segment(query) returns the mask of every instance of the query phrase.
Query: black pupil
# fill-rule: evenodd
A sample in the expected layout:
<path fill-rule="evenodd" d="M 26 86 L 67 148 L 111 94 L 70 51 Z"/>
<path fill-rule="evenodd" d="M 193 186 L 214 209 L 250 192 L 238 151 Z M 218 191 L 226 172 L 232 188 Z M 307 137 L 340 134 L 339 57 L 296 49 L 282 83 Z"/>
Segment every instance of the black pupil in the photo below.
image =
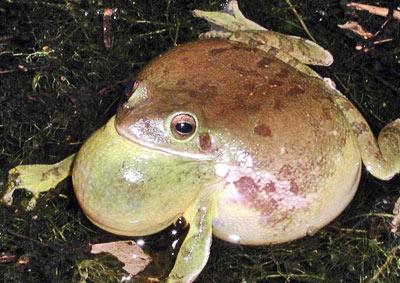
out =
<path fill-rule="evenodd" d="M 182 134 L 188 134 L 192 132 L 193 128 L 194 127 L 190 124 L 185 122 L 180 122 L 176 124 L 175 127 L 178 132 Z"/>

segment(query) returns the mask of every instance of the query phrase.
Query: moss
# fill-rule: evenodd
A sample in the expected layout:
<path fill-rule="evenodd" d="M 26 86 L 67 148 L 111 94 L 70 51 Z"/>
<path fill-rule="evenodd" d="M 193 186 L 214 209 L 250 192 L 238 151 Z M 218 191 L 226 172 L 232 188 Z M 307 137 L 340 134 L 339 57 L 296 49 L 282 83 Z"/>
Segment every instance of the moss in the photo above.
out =
<path fill-rule="evenodd" d="M 190 11 L 196 8 L 217 10 L 224 1 L 199 0 L 195 1 L 98 1 L 90 0 L 68 1 L 27 1 L 7 0 L 0 3 L 0 187 L 4 185 L 7 170 L 21 163 L 55 162 L 78 150 L 83 141 L 112 115 L 123 98 L 127 82 L 149 60 L 175 44 L 195 40 L 199 32 L 207 30 L 207 24 L 192 17 Z M 400 242 L 390 231 L 391 210 L 400 190 L 399 177 L 389 182 L 378 181 L 364 172 L 360 188 L 354 200 L 341 216 L 317 234 L 291 243 L 268 247 L 245 247 L 214 240 L 210 259 L 198 282 L 350 282 L 370 280 L 381 282 L 396 282 L 400 274 L 400 263 L 397 258 Z M 27 198 L 24 192 L 17 192 L 15 205 L 10 209 L 0 205 L 0 251 L 16 258 L 0 256 L 0 277 L 5 282 L 65 282 L 85 280 L 89 282 L 115 282 L 123 276 L 122 266 L 109 257 L 89 255 L 89 244 L 122 239 L 100 230 L 89 223 L 79 208 L 71 189 L 70 181 L 66 181 L 50 193 L 41 197 L 35 210 L 31 212 L 22 211 L 21 206 Z M 400 53 L 399 46 L 400 30 L 391 25 L 387 28 L 387 36 L 395 39 L 364 54 L 355 50 L 357 38 L 337 28 L 337 24 L 353 18 L 372 30 L 377 30 L 384 19 L 363 13 L 346 11 L 339 1 L 293 1 L 294 5 L 318 43 L 333 52 L 336 61 L 331 68 L 317 68 L 321 73 L 334 79 L 341 91 L 352 100 L 376 131 L 400 115 Z M 239 1 L 246 16 L 276 31 L 307 36 L 285 1 Z M 166 274 L 173 261 L 168 254 L 175 252 L 168 248 L 173 240 L 168 231 L 145 239 L 150 252 L 155 254 L 156 262 L 147 274 Z M 102 9 L 111 3 L 115 9 L 111 21 L 111 47 L 106 49 L 103 42 Z M 383 7 L 387 1 L 377 1 Z"/>

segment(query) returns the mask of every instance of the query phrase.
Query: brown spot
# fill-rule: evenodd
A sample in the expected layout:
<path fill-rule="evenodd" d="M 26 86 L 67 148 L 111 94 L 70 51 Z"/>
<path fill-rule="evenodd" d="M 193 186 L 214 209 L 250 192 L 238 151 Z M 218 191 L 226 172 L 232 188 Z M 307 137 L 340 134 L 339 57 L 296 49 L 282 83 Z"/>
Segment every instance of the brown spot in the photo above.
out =
<path fill-rule="evenodd" d="M 276 100 L 273 106 L 273 109 L 278 111 L 282 110 L 283 106 L 283 102 L 280 100 Z"/>
<path fill-rule="evenodd" d="M 322 109 L 322 115 L 325 120 L 330 120 L 332 119 L 331 112 L 328 108 L 324 107 Z"/>
<path fill-rule="evenodd" d="M 299 188 L 296 182 L 294 182 L 296 181 L 292 179 L 291 181 L 290 179 L 290 191 L 297 195 L 299 192 Z"/>
<path fill-rule="evenodd" d="M 353 105 L 350 101 L 346 101 L 343 103 L 341 103 L 341 105 L 343 109 L 343 110 L 347 111 L 355 107 Z"/>
<path fill-rule="evenodd" d="M 251 38 L 252 39 L 249 39 L 247 43 L 250 47 L 255 48 L 260 45 L 261 45 L 263 44 L 258 41 Z"/>
<path fill-rule="evenodd" d="M 212 144 L 210 135 L 207 133 L 201 133 L 199 136 L 199 144 L 201 151 L 208 153 L 211 151 Z"/>
<path fill-rule="evenodd" d="M 45 181 L 46 180 L 51 176 L 53 175 L 53 176 L 57 177 L 61 175 L 60 171 L 59 173 L 59 168 L 57 167 L 53 167 L 53 168 L 47 171 L 42 173 L 41 180 L 41 181 Z"/>
<path fill-rule="evenodd" d="M 293 96 L 303 94 L 305 91 L 303 87 L 297 84 L 295 85 L 288 90 L 286 94 L 289 96 Z"/>
<path fill-rule="evenodd" d="M 216 49 L 211 49 L 209 52 L 209 53 L 211 56 L 215 56 L 227 51 L 231 49 L 232 48 L 214 48 Z"/>
<path fill-rule="evenodd" d="M 283 82 L 279 80 L 275 79 L 271 79 L 273 80 L 269 80 L 269 83 L 271 87 L 278 87 L 284 84 L 283 83 Z"/>
<path fill-rule="evenodd" d="M 247 92 L 249 93 L 253 93 L 255 91 L 256 87 L 254 83 L 250 82 L 244 82 L 242 86 L 242 89 Z"/>
<path fill-rule="evenodd" d="M 278 77 L 281 78 L 287 78 L 289 75 L 288 69 L 286 68 L 281 68 L 279 72 L 277 74 Z"/>
<path fill-rule="evenodd" d="M 186 90 L 188 95 L 191 97 L 197 97 L 201 95 L 201 93 L 196 90 L 188 89 L 190 90 Z"/>
<path fill-rule="evenodd" d="M 367 131 L 368 127 L 365 122 L 362 122 L 358 123 L 354 123 L 353 125 L 353 129 L 356 135 L 358 136 L 362 134 Z"/>
<path fill-rule="evenodd" d="M 261 191 L 259 186 L 251 177 L 244 176 L 234 183 L 241 195 L 244 199 L 245 205 L 249 206 L 255 209 L 261 213 L 261 215 L 267 217 L 266 220 L 278 209 L 278 204 L 276 200 L 270 197 L 265 197 L 265 194 L 260 194 Z M 275 185 L 272 181 L 262 188 L 262 191 L 271 193 L 276 190 Z M 266 221 L 267 224 L 270 221 Z"/>
<path fill-rule="evenodd" d="M 253 113 L 259 112 L 261 109 L 261 105 L 258 103 L 240 94 L 235 97 L 235 105 L 234 105 L 236 109 L 247 110 L 245 111 L 250 111 Z"/>
<path fill-rule="evenodd" d="M 216 93 L 217 91 L 217 86 L 213 85 L 211 85 L 208 83 L 202 83 L 204 84 L 200 85 L 200 91 L 205 94 L 207 95 L 211 95 Z"/>
<path fill-rule="evenodd" d="M 179 79 L 176 84 L 178 87 L 185 87 L 187 85 L 187 81 L 184 79 Z"/>
<path fill-rule="evenodd" d="M 259 50 L 255 47 L 247 46 L 245 46 L 239 43 L 238 44 L 234 43 L 233 47 L 230 49 L 240 52 L 249 52 L 253 53 L 257 51 Z"/>
<path fill-rule="evenodd" d="M 242 177 L 238 180 L 234 182 L 234 184 L 239 191 L 243 194 L 247 196 L 254 196 L 256 191 L 260 188 L 259 187 L 251 177 L 243 176 L 245 177 Z"/>
<path fill-rule="evenodd" d="M 257 67 L 262 68 L 268 67 L 273 61 L 273 59 L 266 57 L 264 57 L 264 58 L 260 60 L 257 64 Z"/>
<path fill-rule="evenodd" d="M 253 205 L 259 212 L 260 210 L 261 215 L 265 217 L 268 219 L 278 207 L 278 205 L 277 201 L 271 198 L 265 199 L 259 198 L 261 199 L 254 199 L 253 201 Z M 263 221 L 264 219 L 262 219 L 262 222 L 266 222 L 262 224 L 266 224 L 270 221 Z"/>
<path fill-rule="evenodd" d="M 144 128 L 147 130 L 151 128 L 151 125 L 149 120 L 146 120 L 144 123 Z"/>
<path fill-rule="evenodd" d="M 254 127 L 254 133 L 260 136 L 267 137 L 267 136 L 270 137 L 272 136 L 272 133 L 270 127 L 269 127 L 264 124 L 261 124 Z"/>
<path fill-rule="evenodd" d="M 264 191 L 268 193 L 271 193 L 276 191 L 275 183 L 271 182 L 267 183 L 263 188 L 263 192 Z"/>
<path fill-rule="evenodd" d="M 288 165 L 284 165 L 284 167 L 283 165 L 279 171 L 279 174 L 280 178 L 285 179 L 289 179 L 289 177 L 291 177 L 293 173 L 293 169 L 292 166 Z"/>
<path fill-rule="evenodd" d="M 234 32 L 233 35 L 234 38 L 240 38 L 242 34 L 242 32 L 238 30 Z"/>
<path fill-rule="evenodd" d="M 247 76 L 252 77 L 259 76 L 259 73 L 253 70 L 249 70 L 240 66 L 235 64 L 231 64 L 231 68 L 232 70 L 237 72 L 241 75 L 243 76 Z"/>

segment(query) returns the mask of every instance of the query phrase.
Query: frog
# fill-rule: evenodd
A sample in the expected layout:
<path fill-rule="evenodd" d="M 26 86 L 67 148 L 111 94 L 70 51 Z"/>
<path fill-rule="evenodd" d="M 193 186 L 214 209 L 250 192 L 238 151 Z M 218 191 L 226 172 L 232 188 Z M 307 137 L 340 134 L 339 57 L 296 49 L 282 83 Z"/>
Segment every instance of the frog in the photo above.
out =
<path fill-rule="evenodd" d="M 76 197 L 84 213 L 91 222 L 108 232 L 125 236 L 146 236 L 162 231 L 182 217 L 188 224 L 188 231 L 177 255 L 175 263 L 167 278 L 166 282 L 192 282 L 197 278 L 209 258 L 213 236 L 228 242 L 244 245 L 268 245 L 288 242 L 313 234 L 332 221 L 349 205 L 359 185 L 363 164 L 368 172 L 378 179 L 388 180 L 400 172 L 400 118 L 384 126 L 376 139 L 366 121 L 350 100 L 337 90 L 332 80 L 320 76 L 308 65 L 329 66 L 334 59 L 328 51 L 310 40 L 271 31 L 246 18 L 240 10 L 237 1 L 230 0 L 222 11 L 194 10 L 193 15 L 211 23 L 212 29 L 201 35 L 199 40 L 176 46 L 151 61 L 136 77 L 129 98 L 106 124 L 91 135 L 78 152 L 55 164 L 20 165 L 10 170 L 9 179 L 1 201 L 10 206 L 15 189 L 26 189 L 33 194 L 27 208 L 33 209 L 40 194 L 53 188 L 70 175 Z"/>

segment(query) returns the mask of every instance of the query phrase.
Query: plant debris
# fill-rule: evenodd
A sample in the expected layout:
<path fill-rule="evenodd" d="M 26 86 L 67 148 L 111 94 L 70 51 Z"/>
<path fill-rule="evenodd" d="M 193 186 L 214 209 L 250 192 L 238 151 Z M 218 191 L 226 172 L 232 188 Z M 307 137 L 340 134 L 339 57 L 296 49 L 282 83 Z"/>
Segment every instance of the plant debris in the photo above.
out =
<path fill-rule="evenodd" d="M 130 241 L 119 241 L 106 243 L 94 244 L 91 247 L 91 254 L 98 254 L 103 252 L 108 253 L 116 257 L 120 262 L 124 263 L 123 269 L 133 276 L 144 270 L 151 261 L 151 257 L 144 252 L 139 245 L 137 245 L 134 241 L 128 240 Z"/>
<path fill-rule="evenodd" d="M 367 11 L 368 13 L 384 17 L 387 17 L 389 14 L 389 9 L 384 7 L 379 7 L 377 6 L 364 4 L 360 3 L 351 2 L 347 4 L 346 3 L 346 7 L 360 11 Z M 400 11 L 394 10 L 393 11 L 393 18 L 396 20 L 400 21 Z"/>
<path fill-rule="evenodd" d="M 370 52 L 371 47 L 385 43 L 390 42 L 395 39 L 391 37 L 379 38 L 379 36 L 383 31 L 386 26 L 393 20 L 400 21 L 400 12 L 395 10 L 394 8 L 391 9 L 387 8 L 364 4 L 351 2 L 346 5 L 347 8 L 354 9 L 360 11 L 366 11 L 371 14 L 386 17 L 386 21 L 382 24 L 378 31 L 374 33 L 368 31 L 359 23 L 355 21 L 348 21 L 344 24 L 337 24 L 340 28 L 351 31 L 364 39 L 365 43 L 357 43 L 356 50 L 361 50 L 364 52 Z"/>

